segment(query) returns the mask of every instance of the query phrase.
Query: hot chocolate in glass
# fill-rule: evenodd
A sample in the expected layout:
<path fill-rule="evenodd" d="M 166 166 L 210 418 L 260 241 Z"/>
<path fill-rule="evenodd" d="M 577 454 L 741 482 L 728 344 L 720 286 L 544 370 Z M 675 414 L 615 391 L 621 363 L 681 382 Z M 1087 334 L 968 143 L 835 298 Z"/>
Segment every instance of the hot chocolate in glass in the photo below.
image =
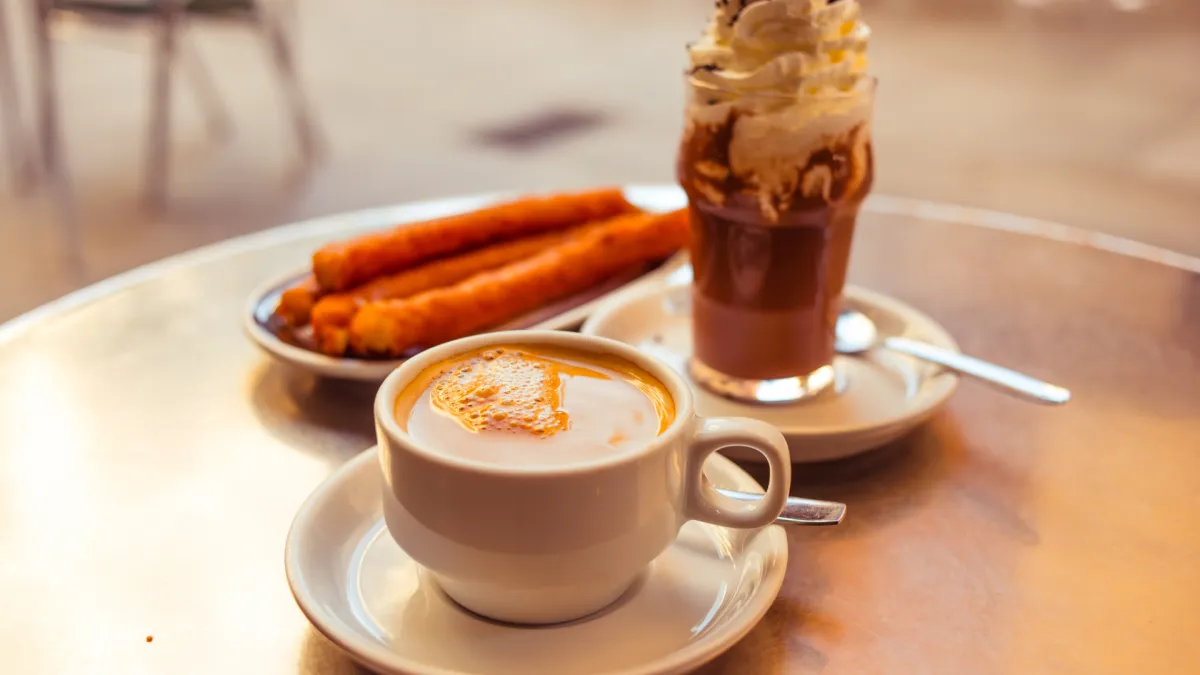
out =
<path fill-rule="evenodd" d="M 691 256 L 694 272 L 692 377 L 699 383 L 726 396 L 760 402 L 795 401 L 815 396 L 833 384 L 834 336 L 858 210 L 874 181 L 870 127 L 875 81 L 865 73 L 868 29 L 860 21 L 855 0 L 765 0 L 741 2 L 718 2 L 717 13 L 704 38 L 689 48 L 693 66 L 687 81 L 688 101 L 685 128 L 678 155 L 677 176 L 688 197 L 692 228 Z"/>

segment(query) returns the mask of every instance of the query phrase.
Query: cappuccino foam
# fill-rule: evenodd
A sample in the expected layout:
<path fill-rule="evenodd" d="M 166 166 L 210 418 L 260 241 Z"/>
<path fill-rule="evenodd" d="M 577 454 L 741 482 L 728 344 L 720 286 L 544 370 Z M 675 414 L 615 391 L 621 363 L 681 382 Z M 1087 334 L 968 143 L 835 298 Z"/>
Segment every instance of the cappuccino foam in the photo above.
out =
<path fill-rule="evenodd" d="M 416 440 L 439 452 L 479 462 L 528 468 L 561 466 L 597 460 L 638 449 L 667 429 L 675 418 L 674 402 L 663 383 L 633 363 L 612 355 L 543 345 L 506 345 L 473 350 L 429 366 L 402 390 L 395 404 L 396 421 Z"/>

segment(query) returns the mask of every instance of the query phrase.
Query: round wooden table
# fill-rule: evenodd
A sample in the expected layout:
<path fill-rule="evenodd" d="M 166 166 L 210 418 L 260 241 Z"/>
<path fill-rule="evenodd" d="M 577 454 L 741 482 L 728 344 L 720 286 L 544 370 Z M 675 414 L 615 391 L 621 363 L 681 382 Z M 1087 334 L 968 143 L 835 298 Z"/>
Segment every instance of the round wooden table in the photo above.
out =
<path fill-rule="evenodd" d="M 1037 407 L 965 380 L 941 415 L 902 442 L 840 463 L 797 467 L 793 493 L 847 502 L 848 516 L 839 528 L 790 528 L 790 566 L 782 593 L 761 625 L 705 671 L 715 673 L 1062 673 L 1186 673 L 1200 665 L 1200 396 L 1200 260 L 1014 216 L 878 196 L 861 219 L 851 281 L 911 303 L 946 325 L 966 351 L 1072 388 L 1074 400 L 1063 408 Z M 364 228 L 474 204 L 450 201 L 402 209 L 381 209 L 285 227 L 202 249 L 103 282 L 0 327 L 0 660 L 11 673 L 357 673 L 349 658 L 311 628 L 289 595 L 282 564 L 283 543 L 295 510 L 313 488 L 340 463 L 373 444 L 372 387 L 316 379 L 271 363 L 241 334 L 238 317 L 252 288 L 303 263 L 314 248 L 349 225 Z"/>

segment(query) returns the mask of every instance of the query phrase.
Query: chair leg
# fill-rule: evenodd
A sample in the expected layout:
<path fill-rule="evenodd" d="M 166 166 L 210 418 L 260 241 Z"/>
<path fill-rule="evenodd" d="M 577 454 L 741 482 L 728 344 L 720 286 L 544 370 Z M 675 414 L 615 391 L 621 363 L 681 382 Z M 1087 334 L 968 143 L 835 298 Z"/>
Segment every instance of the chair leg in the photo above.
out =
<path fill-rule="evenodd" d="M 299 81 L 292 47 L 285 24 L 286 19 L 277 7 L 265 6 L 260 0 L 256 5 L 256 23 L 270 50 L 272 59 L 283 88 L 303 162 L 310 166 L 324 151 L 306 96 Z"/>
<path fill-rule="evenodd" d="M 28 155 L 25 140 L 20 121 L 20 104 L 17 91 L 8 30 L 6 10 L 4 1 L 0 0 L 0 127 L 3 134 L 5 148 L 14 179 L 14 184 L 18 192 L 23 192 L 31 186 L 35 179 L 32 158 Z"/>
<path fill-rule="evenodd" d="M 179 24 L 181 20 L 181 6 L 174 0 L 160 0 L 155 15 L 155 26 L 156 30 L 151 88 L 151 110 L 148 134 L 145 183 L 145 200 L 147 208 L 153 211 L 160 211 L 165 208 L 169 181 L 169 163 L 171 96 L 171 73 L 177 54 Z"/>
<path fill-rule="evenodd" d="M 51 0 L 37 0 L 34 12 L 33 31 L 38 136 L 42 168 L 49 185 L 50 196 L 65 239 L 66 258 L 73 272 L 82 276 L 84 264 L 78 218 L 68 169 L 66 165 L 60 128 L 55 63 L 50 31 L 52 9 Z"/>
<path fill-rule="evenodd" d="M 56 68 L 50 34 L 51 10 L 51 0 L 38 0 L 35 10 L 34 23 L 34 46 L 39 148 L 42 168 L 45 173 L 52 176 L 61 172 L 64 168 L 58 114 L 57 95 Z"/>
<path fill-rule="evenodd" d="M 181 66 L 187 69 L 196 98 L 203 112 L 210 137 L 219 140 L 227 139 L 232 133 L 233 125 L 231 118 L 209 71 L 193 41 L 181 34 L 179 42 L 179 55 Z"/>

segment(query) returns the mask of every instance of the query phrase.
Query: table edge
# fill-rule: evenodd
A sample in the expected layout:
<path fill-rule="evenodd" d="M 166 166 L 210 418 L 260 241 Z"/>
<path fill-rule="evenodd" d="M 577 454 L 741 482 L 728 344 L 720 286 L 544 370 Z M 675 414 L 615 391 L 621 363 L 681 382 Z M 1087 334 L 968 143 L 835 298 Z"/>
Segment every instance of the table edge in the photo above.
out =
<path fill-rule="evenodd" d="M 68 293 L 0 324 L 0 346 L 11 341 L 41 320 L 65 313 L 159 276 L 164 272 L 292 241 L 334 229 L 341 220 L 399 220 L 404 212 L 415 212 L 452 204 L 490 201 L 516 195 L 521 191 L 494 191 L 447 196 L 325 215 L 275 226 L 174 254 L 130 269 Z M 1042 219 L 986 209 L 908 197 L 875 194 L 870 196 L 864 206 L 867 213 L 900 215 L 1009 232 L 1071 244 L 1155 263 L 1200 275 L 1200 258 L 1133 240 Z M 624 189 L 679 189 L 671 184 L 628 184 Z"/>
<path fill-rule="evenodd" d="M 867 211 L 871 213 L 901 215 L 1021 234 L 1071 244 L 1155 263 L 1200 275 L 1200 258 L 1143 242 L 1045 219 L 982 208 L 922 199 L 887 195 L 872 195 L 867 202 Z"/>

